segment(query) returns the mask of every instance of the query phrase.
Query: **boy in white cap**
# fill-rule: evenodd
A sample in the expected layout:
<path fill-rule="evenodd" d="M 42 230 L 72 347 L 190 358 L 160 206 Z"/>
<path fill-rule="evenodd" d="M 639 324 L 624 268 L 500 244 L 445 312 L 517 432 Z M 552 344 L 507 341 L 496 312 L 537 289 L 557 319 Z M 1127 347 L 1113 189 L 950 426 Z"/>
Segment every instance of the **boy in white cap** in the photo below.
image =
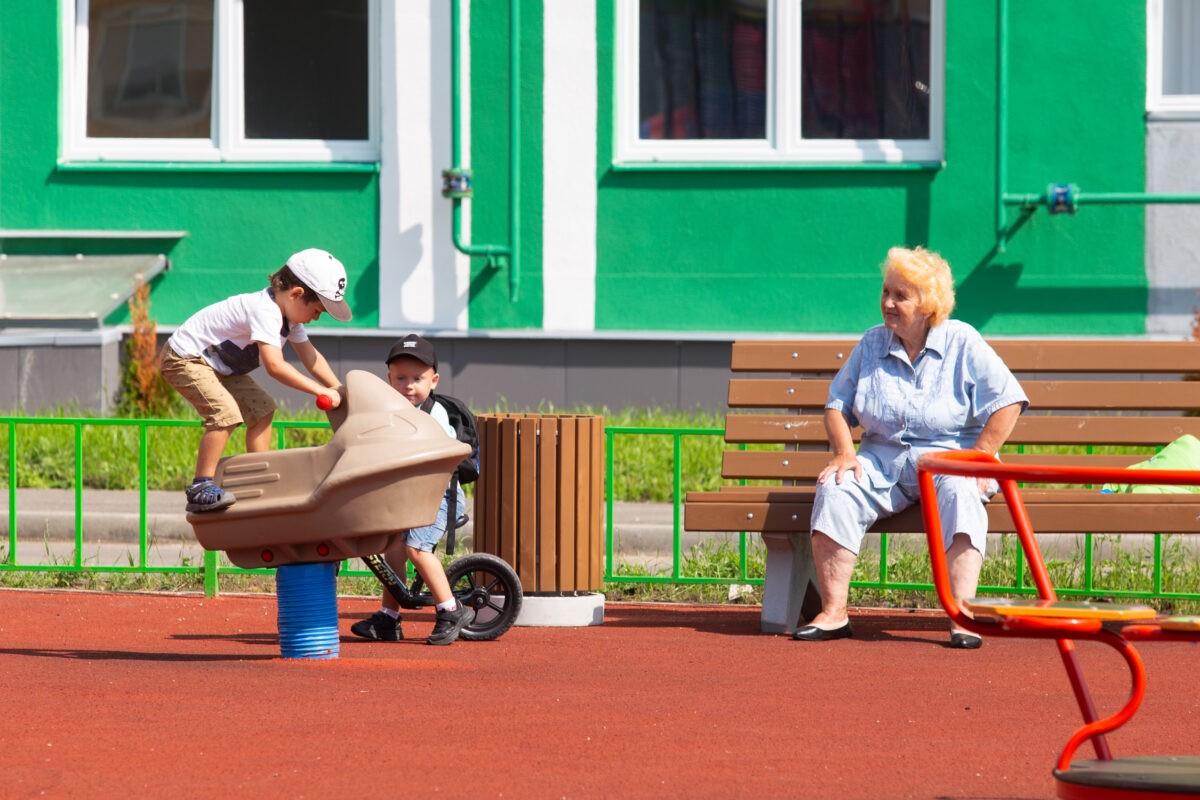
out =
<path fill-rule="evenodd" d="M 304 325 L 317 320 L 324 311 L 343 323 L 351 319 L 351 311 L 344 298 L 347 282 L 344 265 L 330 253 L 316 248 L 295 252 L 278 271 L 269 276 L 270 285 L 261 291 L 233 296 L 197 311 L 171 335 L 160 357 L 160 373 L 200 414 L 204 421 L 193 483 L 187 489 L 187 512 L 221 511 L 235 502 L 233 494 L 217 487 L 212 478 L 233 428 L 246 423 L 246 448 L 249 452 L 268 450 L 275 402 L 249 374 L 261 364 L 270 376 L 285 385 L 316 396 L 327 395 L 335 407 L 340 405 L 339 380 L 309 339 Z M 284 359 L 282 347 L 289 341 L 311 378 L 307 377 Z"/>

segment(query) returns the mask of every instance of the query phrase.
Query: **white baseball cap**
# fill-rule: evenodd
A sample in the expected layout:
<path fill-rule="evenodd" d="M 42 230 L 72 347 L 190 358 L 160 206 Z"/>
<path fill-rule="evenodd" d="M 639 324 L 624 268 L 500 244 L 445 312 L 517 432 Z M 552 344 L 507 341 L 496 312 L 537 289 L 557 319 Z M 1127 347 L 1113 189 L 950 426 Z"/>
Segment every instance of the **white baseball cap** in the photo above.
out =
<path fill-rule="evenodd" d="M 352 313 L 344 298 L 347 281 L 345 268 L 338 259 L 326 251 L 315 248 L 309 248 L 293 254 L 285 263 L 294 275 L 318 295 L 326 311 L 335 319 L 342 322 L 351 321 Z"/>

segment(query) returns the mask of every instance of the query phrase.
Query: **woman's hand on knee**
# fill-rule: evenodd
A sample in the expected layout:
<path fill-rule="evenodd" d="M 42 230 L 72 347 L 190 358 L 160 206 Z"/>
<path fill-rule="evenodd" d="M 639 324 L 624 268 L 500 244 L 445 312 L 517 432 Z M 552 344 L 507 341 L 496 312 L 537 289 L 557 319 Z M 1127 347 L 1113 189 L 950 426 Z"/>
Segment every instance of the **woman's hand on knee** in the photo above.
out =
<path fill-rule="evenodd" d="M 841 484 L 845 472 L 852 471 L 857 482 L 862 480 L 862 467 L 855 453 L 844 455 L 835 455 L 826 466 L 820 472 L 817 477 L 817 483 L 821 484 L 830 478 L 834 478 L 836 483 Z"/>

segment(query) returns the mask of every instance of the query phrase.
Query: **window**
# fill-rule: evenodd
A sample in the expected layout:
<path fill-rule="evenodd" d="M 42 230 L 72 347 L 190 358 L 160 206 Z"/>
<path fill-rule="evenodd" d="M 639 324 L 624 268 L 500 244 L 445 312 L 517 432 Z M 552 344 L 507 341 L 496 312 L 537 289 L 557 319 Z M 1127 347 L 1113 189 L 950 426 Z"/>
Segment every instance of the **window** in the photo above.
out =
<path fill-rule="evenodd" d="M 1147 4 L 1147 61 L 1148 69 L 1147 92 L 1147 108 L 1152 117 L 1163 119 L 1200 119 L 1200 54 L 1196 49 L 1200 44 L 1200 7 L 1192 0 L 1150 0 Z"/>
<path fill-rule="evenodd" d="M 64 0 L 64 53 L 69 54 L 64 72 L 65 156 L 70 160 L 297 161 L 378 161 L 378 0 L 171 0 L 149 3 L 132 0 Z"/>
<path fill-rule="evenodd" d="M 617 87 L 618 162 L 936 162 L 942 159 L 944 0 L 730 0 L 618 0 Z"/>

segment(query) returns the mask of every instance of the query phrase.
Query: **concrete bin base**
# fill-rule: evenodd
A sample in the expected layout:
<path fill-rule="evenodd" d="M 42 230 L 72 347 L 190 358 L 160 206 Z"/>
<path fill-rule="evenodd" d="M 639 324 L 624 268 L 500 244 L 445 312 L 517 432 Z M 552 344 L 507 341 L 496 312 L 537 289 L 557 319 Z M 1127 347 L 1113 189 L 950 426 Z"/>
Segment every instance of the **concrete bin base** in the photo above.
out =
<path fill-rule="evenodd" d="M 603 621 L 605 600 L 604 595 L 599 593 L 565 594 L 525 594 L 521 611 L 514 625 L 529 627 L 580 627 L 601 625 Z"/>

